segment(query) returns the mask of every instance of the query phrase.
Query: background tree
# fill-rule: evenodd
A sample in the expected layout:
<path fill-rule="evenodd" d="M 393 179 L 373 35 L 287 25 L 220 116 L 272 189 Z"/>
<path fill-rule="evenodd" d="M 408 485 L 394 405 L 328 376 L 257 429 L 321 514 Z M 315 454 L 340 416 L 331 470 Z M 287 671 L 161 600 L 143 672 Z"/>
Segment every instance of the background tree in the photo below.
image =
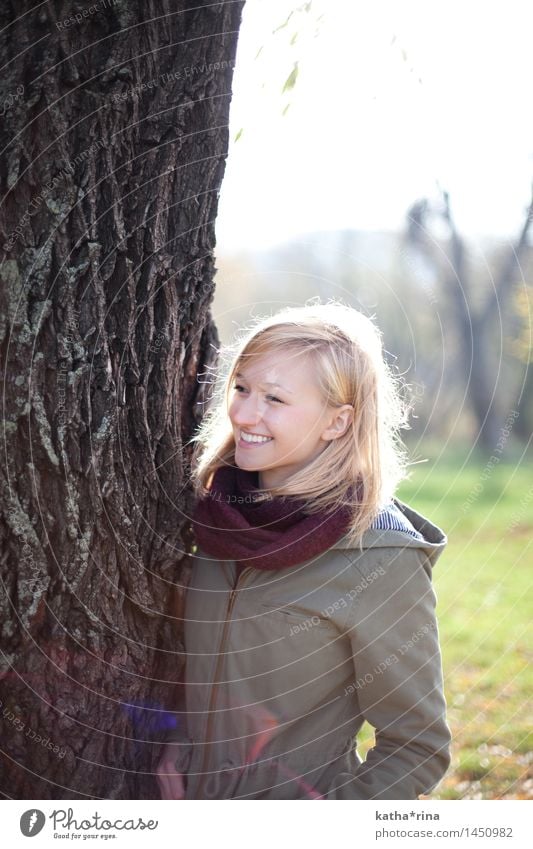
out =
<path fill-rule="evenodd" d="M 461 366 L 453 371 L 465 385 L 465 394 L 476 424 L 477 441 L 482 449 L 493 450 L 498 442 L 500 430 L 509 412 L 507 405 L 510 397 L 499 389 L 498 380 L 509 334 L 513 338 L 519 333 L 516 326 L 517 310 L 515 300 L 516 285 L 523 277 L 523 268 L 530 248 L 528 239 L 533 217 L 533 194 L 517 239 L 496 259 L 494 272 L 485 267 L 485 277 L 490 276 L 490 285 L 478 286 L 468 266 L 468 254 L 464 241 L 457 228 L 452 214 L 449 194 L 442 191 L 442 204 L 433 207 L 424 199 L 415 203 L 409 210 L 406 240 L 411 249 L 419 253 L 433 270 L 447 304 L 447 333 L 453 333 L 457 345 L 456 352 Z M 445 225 L 446 239 L 436 237 L 431 224 L 436 218 Z M 527 402 L 522 385 L 516 405 L 520 409 Z M 521 429 L 526 432 L 525 420 L 527 416 L 522 416 Z"/>
<path fill-rule="evenodd" d="M 524 377 L 521 385 L 520 414 L 515 426 L 515 433 L 526 443 L 531 441 L 533 430 L 533 342 L 531 328 L 531 317 L 533 310 L 533 288 L 530 282 L 515 292 L 514 303 L 515 312 L 518 322 L 518 331 L 511 341 L 511 351 L 516 360 L 525 365 Z"/>
<path fill-rule="evenodd" d="M 122 2 L 34 4 L 26 1 L 0 6 L 0 41 L 5 64 L 0 80 L 1 203 L 0 207 L 3 460 L 1 467 L 0 703 L 2 736 L 1 794 L 10 798 L 158 798 L 153 772 L 160 751 L 153 743 L 170 718 L 180 673 L 179 604 L 189 510 L 188 441 L 203 407 L 197 377 L 211 361 L 217 337 L 209 311 L 213 290 L 214 223 L 227 150 L 231 81 L 243 2 Z"/>

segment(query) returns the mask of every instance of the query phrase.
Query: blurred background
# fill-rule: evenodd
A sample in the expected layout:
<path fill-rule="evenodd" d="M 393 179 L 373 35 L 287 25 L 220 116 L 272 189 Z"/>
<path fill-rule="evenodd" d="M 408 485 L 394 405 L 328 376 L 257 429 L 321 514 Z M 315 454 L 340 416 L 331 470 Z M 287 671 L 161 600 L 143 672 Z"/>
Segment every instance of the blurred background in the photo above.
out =
<path fill-rule="evenodd" d="M 435 569 L 450 725 L 454 734 L 454 764 L 435 796 L 442 798 L 533 798 L 532 753 L 529 702 L 532 673 L 531 581 L 533 512 L 533 468 L 531 450 L 533 423 L 532 334 L 533 134 L 529 66 L 531 9 L 528 3 L 434 2 L 361 3 L 344 0 L 316 0 L 298 5 L 286 0 L 247 0 L 238 51 L 231 116 L 231 143 L 217 226 L 217 288 L 213 311 L 223 343 L 252 318 L 315 297 L 340 299 L 376 318 L 390 363 L 403 375 L 413 402 L 412 428 L 404 433 L 413 466 L 398 494 L 446 530 L 450 544 Z M 372 732 L 367 727 L 362 748 L 372 745 Z"/>

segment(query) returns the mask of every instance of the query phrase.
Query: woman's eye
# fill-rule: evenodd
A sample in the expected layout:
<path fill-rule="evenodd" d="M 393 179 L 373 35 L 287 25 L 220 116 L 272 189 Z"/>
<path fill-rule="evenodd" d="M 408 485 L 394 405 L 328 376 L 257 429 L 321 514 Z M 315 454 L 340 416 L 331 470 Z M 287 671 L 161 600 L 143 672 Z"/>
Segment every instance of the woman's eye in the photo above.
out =
<path fill-rule="evenodd" d="M 275 396 L 271 395 L 266 395 L 265 397 L 270 401 L 271 401 L 282 404 L 284 403 L 283 401 Z M 237 384 L 233 387 L 234 391 L 238 392 L 240 395 L 242 390 L 242 392 L 246 391 L 244 387 L 241 385 Z"/>

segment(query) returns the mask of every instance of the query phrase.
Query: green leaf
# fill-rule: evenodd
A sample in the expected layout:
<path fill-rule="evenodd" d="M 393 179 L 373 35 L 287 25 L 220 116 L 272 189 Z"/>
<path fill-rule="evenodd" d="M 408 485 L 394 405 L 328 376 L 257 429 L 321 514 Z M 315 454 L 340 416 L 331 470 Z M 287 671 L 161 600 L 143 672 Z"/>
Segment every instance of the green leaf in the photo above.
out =
<path fill-rule="evenodd" d="M 240 128 L 236 135 L 235 134 L 234 142 L 237 142 L 241 137 L 243 133 L 243 128 Z"/>
<path fill-rule="evenodd" d="M 275 29 L 272 31 L 272 35 L 276 33 L 287 26 L 290 20 L 294 13 L 294 10 L 289 13 L 289 14 L 285 21 Z"/>
<path fill-rule="evenodd" d="M 282 90 L 282 94 L 293 89 L 295 85 L 298 75 L 298 62 L 296 61 L 292 70 L 284 84 Z"/>

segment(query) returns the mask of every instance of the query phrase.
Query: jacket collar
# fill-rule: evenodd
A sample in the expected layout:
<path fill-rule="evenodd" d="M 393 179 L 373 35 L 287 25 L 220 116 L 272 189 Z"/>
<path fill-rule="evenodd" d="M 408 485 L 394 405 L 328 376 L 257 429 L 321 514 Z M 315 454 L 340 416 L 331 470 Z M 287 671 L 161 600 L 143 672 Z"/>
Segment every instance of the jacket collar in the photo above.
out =
<path fill-rule="evenodd" d="M 405 530 L 370 528 L 362 535 L 362 548 L 391 547 L 414 548 L 423 550 L 433 566 L 436 561 L 446 546 L 448 540 L 442 529 L 433 523 L 426 517 L 411 507 L 394 497 L 391 501 L 407 521 Z M 343 536 L 332 547 L 336 549 L 348 549 L 354 547 L 349 542 L 347 536 Z M 418 539 L 406 530 L 409 525 L 421 534 L 422 539 Z"/>

